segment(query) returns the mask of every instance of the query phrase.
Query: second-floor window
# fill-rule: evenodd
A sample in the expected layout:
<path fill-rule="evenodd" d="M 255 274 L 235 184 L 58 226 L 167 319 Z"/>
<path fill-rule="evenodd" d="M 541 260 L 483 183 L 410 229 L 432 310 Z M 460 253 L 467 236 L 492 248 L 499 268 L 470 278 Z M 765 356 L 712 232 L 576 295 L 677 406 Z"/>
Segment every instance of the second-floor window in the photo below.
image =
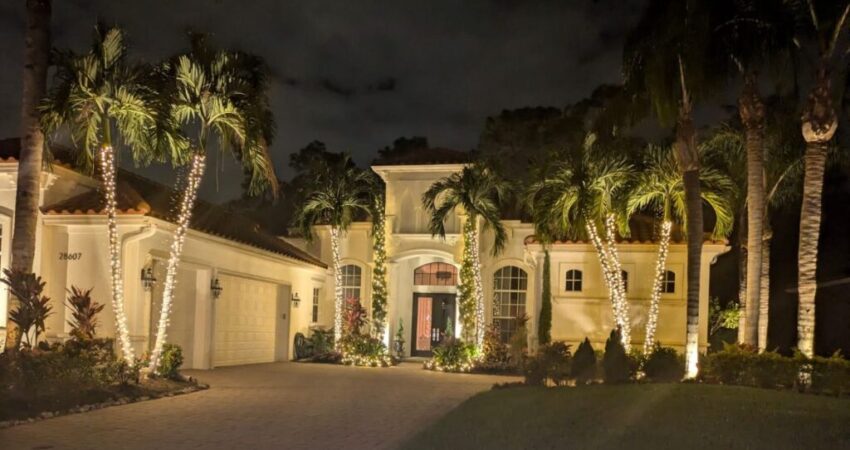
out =
<path fill-rule="evenodd" d="M 566 283 L 565 290 L 568 292 L 581 292 L 583 288 L 583 275 L 582 271 L 573 269 L 566 272 Z"/>

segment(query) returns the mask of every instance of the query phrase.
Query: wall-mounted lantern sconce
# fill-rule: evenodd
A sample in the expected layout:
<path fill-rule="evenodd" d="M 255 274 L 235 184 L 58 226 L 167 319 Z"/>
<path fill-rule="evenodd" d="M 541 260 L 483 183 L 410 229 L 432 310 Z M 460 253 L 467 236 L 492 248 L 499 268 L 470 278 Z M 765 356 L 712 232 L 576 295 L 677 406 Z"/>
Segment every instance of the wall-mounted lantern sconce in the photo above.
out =
<path fill-rule="evenodd" d="M 292 296 L 292 303 L 295 308 L 299 308 L 298 307 L 300 303 L 300 298 L 297 292 L 294 292 Z"/>
<path fill-rule="evenodd" d="M 151 291 L 155 284 L 157 280 L 154 276 L 153 272 L 152 267 L 149 266 L 141 270 L 141 279 L 145 291 Z"/>
<path fill-rule="evenodd" d="M 218 278 L 214 278 L 211 282 L 211 286 L 210 288 L 214 299 L 218 299 L 222 293 L 223 289 Z"/>

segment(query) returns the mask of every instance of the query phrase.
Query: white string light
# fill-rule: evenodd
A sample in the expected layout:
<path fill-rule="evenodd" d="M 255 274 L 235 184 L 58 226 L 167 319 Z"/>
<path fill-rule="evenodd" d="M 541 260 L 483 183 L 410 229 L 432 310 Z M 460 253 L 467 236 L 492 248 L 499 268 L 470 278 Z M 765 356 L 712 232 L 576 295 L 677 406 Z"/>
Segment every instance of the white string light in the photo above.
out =
<path fill-rule="evenodd" d="M 155 345 L 151 355 L 149 369 L 152 373 L 156 373 L 161 353 L 167 337 L 167 329 L 170 322 L 170 313 L 177 280 L 177 271 L 182 250 L 192 213 L 198 189 L 202 179 L 205 167 L 205 156 L 199 152 L 193 155 L 190 171 L 187 178 L 187 184 L 180 202 L 177 219 L 177 225 L 170 248 L 166 271 L 166 278 L 163 288 L 163 295 Z"/>
<path fill-rule="evenodd" d="M 609 297 L 612 303 L 612 307 L 615 324 L 621 331 L 621 341 L 628 352 L 630 348 L 630 326 L 628 314 L 628 307 L 625 297 L 625 292 L 622 274 L 614 240 L 613 216 L 609 216 L 606 220 L 606 228 L 608 232 L 608 246 L 604 243 L 599 235 L 595 225 L 589 221 L 585 224 L 590 240 L 597 252 L 606 286 L 609 292 Z"/>
<path fill-rule="evenodd" d="M 669 243 L 672 226 L 672 221 L 665 220 L 662 224 L 658 253 L 656 262 L 651 301 L 647 321 L 643 352 L 649 354 L 654 346 L 661 297 L 664 286 L 666 271 L 666 260 L 668 255 Z"/>
<path fill-rule="evenodd" d="M 473 273 L 473 296 L 475 303 L 475 327 L 474 334 L 476 346 L 479 350 L 483 347 L 485 336 L 485 310 L 483 290 L 483 284 L 481 278 L 480 245 L 477 230 L 476 218 L 469 217 L 470 226 L 465 227 L 466 240 L 469 244 L 468 248 L 463 249 L 465 253 L 464 258 L 471 258 Z"/>
<path fill-rule="evenodd" d="M 117 226 L 116 173 L 114 157 L 114 149 L 110 146 L 101 146 L 100 151 L 100 161 L 103 180 L 102 180 L 105 196 L 105 205 L 107 216 L 109 250 L 110 254 L 110 272 L 112 296 L 112 306 L 116 320 L 116 328 L 121 345 L 123 356 L 128 363 L 133 364 L 135 359 L 134 351 L 130 340 L 126 314 L 124 310 L 123 275 Z"/>
<path fill-rule="evenodd" d="M 373 234 L 374 251 L 375 259 L 373 270 L 372 289 L 372 296 L 373 300 L 372 309 L 373 321 L 376 337 L 384 342 L 388 339 L 387 320 L 387 290 L 386 267 L 386 248 L 385 244 L 386 236 L 383 203 L 377 209 L 374 219 L 375 223 Z"/>
<path fill-rule="evenodd" d="M 334 300 L 335 309 L 334 322 L 334 327 L 335 347 L 339 348 L 342 336 L 343 314 L 343 300 L 342 275 L 340 265 L 340 256 L 339 241 L 340 235 L 338 227 L 332 226 L 330 231 L 331 237 L 332 259 L 333 259 L 335 283 L 334 290 L 335 295 Z"/>

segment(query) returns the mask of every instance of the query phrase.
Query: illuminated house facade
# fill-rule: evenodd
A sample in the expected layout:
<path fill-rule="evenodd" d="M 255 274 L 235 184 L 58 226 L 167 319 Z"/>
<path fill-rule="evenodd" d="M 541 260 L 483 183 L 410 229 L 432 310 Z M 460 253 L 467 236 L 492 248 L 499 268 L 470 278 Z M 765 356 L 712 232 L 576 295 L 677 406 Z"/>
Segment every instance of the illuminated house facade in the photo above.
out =
<path fill-rule="evenodd" d="M 389 337 L 394 338 L 400 320 L 404 325 L 407 354 L 428 356 L 450 319 L 457 333 L 457 285 L 463 247 L 461 232 L 464 217 L 458 213 L 446 223 L 446 238 L 433 237 L 428 230 L 428 215 L 421 202 L 422 195 L 434 181 L 461 170 L 465 164 L 464 153 L 432 148 L 427 152 L 394 160 L 378 161 L 371 167 L 386 183 L 386 211 Z M 492 236 L 485 231 L 481 239 L 482 274 L 487 322 L 497 324 L 505 340 L 516 325 L 517 318 L 527 314 L 529 320 L 529 346 L 537 343 L 537 324 L 541 302 L 543 248 L 534 240 L 532 224 L 517 220 L 503 220 L 509 238 L 504 252 L 491 256 Z M 588 337 L 596 347 L 603 345 L 613 327 L 612 310 L 594 247 L 587 242 L 560 242 L 550 246 L 552 303 L 552 338 L 574 344 Z M 658 245 L 652 242 L 653 223 L 635 222 L 631 240 L 622 242 L 618 248 L 627 281 L 627 296 L 630 303 L 633 344 L 642 344 Z M 670 244 L 665 283 L 656 337 L 661 344 L 683 350 L 685 342 L 686 306 L 686 245 L 680 238 Z M 371 308 L 371 280 L 374 255 L 371 245 L 371 223 L 357 222 L 341 240 L 341 256 L 345 297 L 359 297 L 367 309 Z M 707 346 L 708 291 L 710 267 L 717 255 L 729 250 L 725 242 L 706 241 L 703 250 L 700 301 L 700 346 Z M 310 251 L 328 264 L 331 260 L 329 227 L 316 227 L 317 240 L 309 246 Z M 328 327 L 333 321 L 333 277 L 328 277 L 317 323 Z"/>
<path fill-rule="evenodd" d="M 197 202 L 177 276 L 176 290 L 168 332 L 168 341 L 182 346 L 186 367 L 205 369 L 221 366 L 289 360 L 294 356 L 291 344 L 297 331 L 306 332 L 312 321 L 311 304 L 314 292 L 320 292 L 328 276 L 327 266 L 315 257 L 274 236 L 262 231 L 251 221 L 204 202 Z M 56 154 L 57 162 L 43 177 L 34 269 L 47 283 L 45 294 L 52 299 L 52 313 L 46 323 L 46 339 L 56 341 L 69 338 L 71 312 L 65 305 L 66 290 L 73 285 L 85 289 L 93 288 L 92 299 L 107 306 L 98 317 L 98 336 L 115 337 L 114 315 L 111 309 L 109 256 L 106 223 L 98 181 L 62 165 L 63 155 Z M 117 188 L 119 240 L 124 276 L 125 307 L 130 335 L 136 354 L 140 355 L 149 349 L 155 336 L 161 301 L 165 264 L 173 236 L 174 189 L 119 169 Z M 16 188 L 18 139 L 0 140 L 0 266 L 8 268 Z M 5 285 L 0 285 L 0 313 L 7 314 Z"/>

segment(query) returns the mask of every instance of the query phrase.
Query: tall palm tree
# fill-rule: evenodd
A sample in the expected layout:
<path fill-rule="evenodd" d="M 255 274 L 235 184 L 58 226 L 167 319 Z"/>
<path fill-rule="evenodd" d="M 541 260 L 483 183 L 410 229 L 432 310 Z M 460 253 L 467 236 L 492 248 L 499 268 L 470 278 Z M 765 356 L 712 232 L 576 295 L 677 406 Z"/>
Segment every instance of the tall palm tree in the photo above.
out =
<path fill-rule="evenodd" d="M 769 314 L 770 252 L 772 233 L 769 217 L 771 212 L 777 208 L 792 203 L 798 197 L 802 172 L 802 150 L 799 144 L 799 135 L 788 135 L 787 123 L 792 114 L 793 107 L 783 106 L 795 104 L 793 100 L 785 97 L 767 98 L 768 110 L 772 112 L 768 117 L 766 124 L 768 130 L 764 144 L 765 152 L 764 162 L 765 206 L 762 235 L 759 239 L 762 243 L 762 276 L 759 282 L 758 329 L 758 339 L 756 343 L 760 351 L 767 349 L 767 332 L 769 324 Z M 749 149 L 746 131 L 729 125 L 723 125 L 712 130 L 702 145 L 706 160 L 710 166 L 717 168 L 728 174 L 739 192 L 747 190 L 748 180 L 746 167 Z M 739 216 L 743 215 L 747 208 L 747 196 L 738 195 L 734 197 L 733 206 Z M 739 266 L 739 270 L 747 270 L 746 264 Z"/>
<path fill-rule="evenodd" d="M 692 113 L 695 101 L 710 93 L 719 81 L 712 78 L 717 61 L 708 44 L 713 30 L 710 3 L 696 0 L 651 0 L 635 28 L 628 35 L 624 49 L 624 71 L 626 88 L 649 107 L 664 125 L 675 124 L 675 136 L 674 147 L 686 194 L 686 219 L 688 232 L 687 281 L 686 367 L 688 377 L 696 377 L 699 349 L 699 302 L 703 231 L 702 197 L 700 193 L 700 162 Z"/>
<path fill-rule="evenodd" d="M 788 32 L 794 25 L 784 13 L 783 1 L 758 1 L 719 0 L 708 3 L 714 6 L 712 18 L 716 21 L 711 39 L 712 47 L 722 55 L 727 55 L 730 64 L 726 65 L 729 77 L 739 78 L 742 82 L 742 88 L 738 100 L 738 114 L 745 133 L 746 157 L 742 167 L 746 168 L 746 197 L 744 213 L 746 222 L 741 224 L 746 231 L 746 263 L 742 286 L 745 295 L 741 296 L 740 303 L 744 313 L 740 315 L 739 340 L 745 344 L 756 345 L 761 322 L 768 319 L 760 315 L 761 280 L 768 275 L 762 272 L 764 252 L 763 245 L 766 211 L 765 160 L 766 156 L 765 135 L 767 112 L 764 100 L 758 90 L 759 69 L 770 68 L 770 73 L 777 74 L 780 78 L 788 73 L 784 69 L 791 66 L 790 50 L 794 47 L 793 34 Z M 717 70 L 722 71 L 724 66 L 718 65 Z"/>
<path fill-rule="evenodd" d="M 357 167 L 352 161 L 349 155 L 345 154 L 341 159 L 335 161 L 317 160 L 309 169 L 310 178 L 313 180 L 302 201 L 298 206 L 295 221 L 303 236 L 309 240 L 313 238 L 313 226 L 320 224 L 330 225 L 332 260 L 335 281 L 335 297 L 334 324 L 335 344 L 339 345 L 343 331 L 344 300 L 342 286 L 343 282 L 340 259 L 340 240 L 358 214 L 367 214 L 371 211 L 374 179 L 369 173 Z"/>
<path fill-rule="evenodd" d="M 429 226 L 432 235 L 445 238 L 445 222 L 453 212 L 460 210 L 466 215 L 463 229 L 464 249 L 464 267 L 461 271 L 463 290 L 460 297 L 461 318 L 467 335 L 473 330 L 472 336 L 477 347 L 481 348 L 484 342 L 485 327 L 483 285 L 481 280 L 480 259 L 479 221 L 485 229 L 492 229 L 494 233 L 493 255 L 498 254 L 503 249 L 507 239 L 507 234 L 500 217 L 501 209 L 509 191 L 509 183 L 483 164 L 478 163 L 465 167 L 459 172 L 434 182 L 422 196 L 422 201 L 430 217 Z M 467 273 L 471 276 L 473 282 L 469 284 Z"/>
<path fill-rule="evenodd" d="M 152 373 L 157 370 L 162 349 L 167 339 L 167 330 L 183 243 L 189 226 L 198 189 L 204 175 L 207 155 L 215 146 L 221 151 L 229 151 L 242 165 L 248 177 L 248 194 L 259 194 L 265 190 L 277 193 L 277 178 L 267 150 L 274 133 L 274 123 L 268 100 L 267 68 L 260 58 L 246 53 L 215 50 L 209 46 L 204 35 L 192 34 L 191 39 L 191 51 L 168 62 L 158 69 L 156 83 L 161 96 L 159 106 L 165 113 L 161 120 L 167 128 L 177 127 L 188 142 L 187 147 L 173 148 L 173 158 L 182 161 L 188 159 L 190 166 L 178 205 L 175 230 L 167 262 L 163 296 L 155 343 L 151 353 L 149 369 Z"/>
<path fill-rule="evenodd" d="M 621 266 L 616 247 L 616 224 L 623 222 L 622 217 L 617 217 L 616 212 L 620 209 L 617 204 L 631 179 L 634 168 L 622 157 L 610 156 L 594 148 L 595 136 L 588 133 L 583 146 L 570 154 L 545 177 L 529 186 L 526 195 L 526 200 L 533 215 L 536 228 L 546 236 L 555 236 L 573 239 L 589 239 L 597 252 L 612 303 L 615 325 L 621 329 L 621 337 L 626 348 L 630 346 L 630 334 L 629 306 L 626 298 Z M 600 233 L 600 226 L 605 234 Z"/>
<path fill-rule="evenodd" d="M 13 269 L 32 273 L 36 236 L 36 225 L 38 220 L 44 136 L 39 123 L 38 104 L 45 95 L 50 47 L 50 30 L 51 0 L 27 0 L 26 5 L 26 27 L 21 114 L 21 147 L 18 168 L 11 264 Z M 14 322 L 4 318 L 6 325 L 5 351 L 16 352 L 21 342 L 22 334 Z M 7 311 L 11 311 L 17 307 L 18 301 L 14 295 L 10 295 Z"/>
<path fill-rule="evenodd" d="M 655 344 L 655 334 L 663 285 L 669 243 L 673 224 L 685 225 L 686 219 L 686 195 L 683 180 L 678 174 L 676 157 L 670 148 L 649 146 L 646 161 L 629 193 L 626 209 L 629 216 L 639 212 L 651 212 L 660 215 L 662 219 L 649 313 L 647 319 L 643 353 L 649 354 Z M 727 175 L 709 166 L 701 169 L 700 174 L 701 194 L 703 202 L 713 210 L 716 220 L 713 232 L 715 236 L 726 236 L 731 231 L 734 217 L 734 211 L 731 202 L 735 189 L 733 182 Z"/>
<path fill-rule="evenodd" d="M 150 102 L 150 94 L 143 82 L 143 68 L 126 63 L 127 51 L 121 29 L 96 26 L 91 49 L 86 54 L 75 54 L 71 51 L 56 53 L 57 65 L 56 82 L 42 106 L 42 119 L 45 131 L 54 131 L 61 127 L 68 127 L 74 145 L 78 148 L 78 164 L 86 171 L 94 171 L 95 161 L 99 161 L 99 172 L 104 189 L 104 204 L 107 220 L 112 308 L 115 315 L 116 329 L 124 358 L 129 362 L 134 361 L 134 351 L 131 344 L 124 306 L 123 283 L 119 237 L 117 227 L 116 194 L 116 145 L 129 145 L 135 161 L 148 162 L 155 156 L 155 148 L 151 146 L 151 138 L 155 135 L 156 114 Z"/>
<path fill-rule="evenodd" d="M 850 12 L 850 1 L 817 1 L 811 0 L 806 2 L 798 1 L 789 2 L 789 9 L 799 25 L 793 31 L 803 31 L 803 36 L 795 36 L 803 43 L 799 50 L 804 53 L 811 48 L 817 49 L 815 60 L 814 84 L 806 100 L 801 117 L 801 132 L 806 144 L 804 160 L 804 178 L 800 225 L 800 236 L 798 252 L 798 349 L 807 357 L 814 356 L 815 303 L 817 283 L 816 277 L 822 206 L 822 192 L 828 149 L 839 123 L 832 99 L 833 95 L 832 79 L 837 65 L 850 47 L 844 32 Z"/>

